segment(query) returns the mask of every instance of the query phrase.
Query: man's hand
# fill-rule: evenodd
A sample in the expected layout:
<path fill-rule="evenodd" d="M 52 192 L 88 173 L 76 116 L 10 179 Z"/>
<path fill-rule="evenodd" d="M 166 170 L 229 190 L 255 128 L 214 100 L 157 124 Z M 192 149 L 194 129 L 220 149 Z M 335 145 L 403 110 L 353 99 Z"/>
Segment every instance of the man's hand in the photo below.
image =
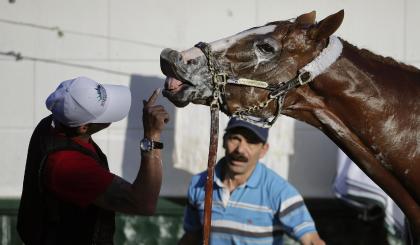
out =
<path fill-rule="evenodd" d="M 144 136 L 149 139 L 154 140 L 159 140 L 160 136 L 165 124 L 169 121 L 169 115 L 165 109 L 162 105 L 154 105 L 160 93 L 160 89 L 156 89 L 147 101 L 143 100 L 144 107 L 143 110 L 143 118 Z"/>
<path fill-rule="evenodd" d="M 319 236 L 317 232 L 310 232 L 312 233 L 307 233 L 300 238 L 300 241 L 302 245 L 325 245 L 325 243 Z"/>

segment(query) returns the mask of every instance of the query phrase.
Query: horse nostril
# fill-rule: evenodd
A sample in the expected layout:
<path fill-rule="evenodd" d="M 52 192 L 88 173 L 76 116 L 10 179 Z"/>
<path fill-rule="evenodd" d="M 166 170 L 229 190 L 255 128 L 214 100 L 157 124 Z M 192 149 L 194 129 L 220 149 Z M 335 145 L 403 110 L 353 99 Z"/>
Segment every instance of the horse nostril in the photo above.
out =
<path fill-rule="evenodd" d="M 191 59 L 187 61 L 187 65 L 196 65 L 197 63 L 198 62 L 194 59 Z"/>

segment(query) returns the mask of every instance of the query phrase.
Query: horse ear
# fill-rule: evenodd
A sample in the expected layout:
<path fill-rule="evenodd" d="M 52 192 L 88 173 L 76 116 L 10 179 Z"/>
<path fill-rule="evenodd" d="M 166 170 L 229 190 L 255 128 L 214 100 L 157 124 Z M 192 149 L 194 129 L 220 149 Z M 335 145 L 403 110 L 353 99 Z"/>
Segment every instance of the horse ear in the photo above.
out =
<path fill-rule="evenodd" d="M 310 25 L 315 24 L 316 15 L 316 11 L 313 11 L 305 14 L 303 14 L 296 18 L 295 22 L 301 24 L 306 24 Z"/>
<path fill-rule="evenodd" d="M 342 22 L 344 17 L 344 10 L 340 10 L 340 11 L 327 17 L 321 21 L 312 28 L 310 32 L 310 36 L 312 39 L 321 40 L 330 36 L 331 35 L 338 29 Z"/>

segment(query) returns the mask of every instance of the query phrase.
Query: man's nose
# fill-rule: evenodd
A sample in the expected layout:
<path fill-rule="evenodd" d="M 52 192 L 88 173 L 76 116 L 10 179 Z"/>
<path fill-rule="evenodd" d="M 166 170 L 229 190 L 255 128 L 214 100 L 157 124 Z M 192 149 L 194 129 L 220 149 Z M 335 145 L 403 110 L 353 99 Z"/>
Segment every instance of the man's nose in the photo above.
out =
<path fill-rule="evenodd" d="M 242 154 L 243 153 L 246 151 L 246 147 L 247 147 L 246 143 L 244 141 L 240 141 L 237 146 L 236 148 L 237 152 Z"/>

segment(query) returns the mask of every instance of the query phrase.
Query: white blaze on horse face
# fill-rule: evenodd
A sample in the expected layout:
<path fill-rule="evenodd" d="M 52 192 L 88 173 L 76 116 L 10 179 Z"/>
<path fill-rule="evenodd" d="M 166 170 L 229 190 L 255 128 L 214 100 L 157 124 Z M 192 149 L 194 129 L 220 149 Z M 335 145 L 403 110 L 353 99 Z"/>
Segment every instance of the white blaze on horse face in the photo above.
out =
<path fill-rule="evenodd" d="M 234 44 L 239 40 L 244 38 L 250 35 L 261 35 L 273 32 L 276 27 L 276 25 L 266 25 L 268 26 L 263 26 L 255 28 L 250 29 L 239 33 L 235 35 L 209 43 L 213 52 L 223 51 L 228 49 L 228 48 Z M 200 49 L 195 47 L 192 48 L 181 52 L 181 54 L 183 58 L 184 63 L 185 63 L 189 60 L 194 59 L 200 56 L 204 55 Z"/>
<path fill-rule="evenodd" d="M 183 58 L 184 63 L 187 63 L 188 60 L 191 60 L 203 55 L 202 51 L 198 48 L 194 47 L 187 50 L 181 52 L 182 60 Z"/>
<path fill-rule="evenodd" d="M 264 26 L 250 29 L 239 33 L 235 35 L 222 39 L 218 40 L 214 42 L 210 43 L 212 50 L 216 52 L 219 51 L 227 50 L 227 49 L 238 41 L 248 36 L 253 35 L 262 35 L 273 32 L 276 27 L 276 25 L 267 25 L 269 26 Z"/>

